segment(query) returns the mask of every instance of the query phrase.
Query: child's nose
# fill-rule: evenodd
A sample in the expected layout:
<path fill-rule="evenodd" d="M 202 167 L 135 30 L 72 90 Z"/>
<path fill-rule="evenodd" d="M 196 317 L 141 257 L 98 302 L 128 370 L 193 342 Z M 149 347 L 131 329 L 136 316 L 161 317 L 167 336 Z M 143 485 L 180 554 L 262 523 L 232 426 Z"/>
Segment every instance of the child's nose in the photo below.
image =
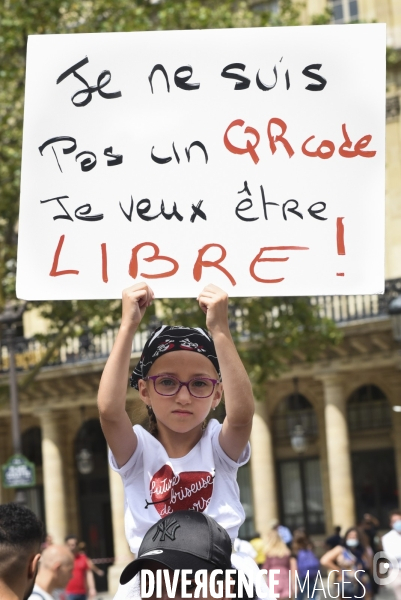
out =
<path fill-rule="evenodd" d="M 180 402 L 184 402 L 189 403 L 191 400 L 191 395 L 187 386 L 183 385 L 182 385 L 177 394 L 177 398 Z"/>

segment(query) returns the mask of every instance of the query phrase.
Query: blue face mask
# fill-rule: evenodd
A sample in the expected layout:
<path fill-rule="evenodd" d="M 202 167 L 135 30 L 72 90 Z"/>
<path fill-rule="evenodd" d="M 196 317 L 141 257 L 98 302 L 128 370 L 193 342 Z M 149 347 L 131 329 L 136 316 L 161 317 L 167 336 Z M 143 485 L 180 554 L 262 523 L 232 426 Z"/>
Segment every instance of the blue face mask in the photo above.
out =
<path fill-rule="evenodd" d="M 399 533 L 401 533 L 401 519 L 399 519 L 395 521 L 392 526 L 394 530 L 398 532 Z"/>
<path fill-rule="evenodd" d="M 359 542 L 357 539 L 355 539 L 351 538 L 351 539 L 346 540 L 346 545 L 351 548 L 358 546 Z"/>

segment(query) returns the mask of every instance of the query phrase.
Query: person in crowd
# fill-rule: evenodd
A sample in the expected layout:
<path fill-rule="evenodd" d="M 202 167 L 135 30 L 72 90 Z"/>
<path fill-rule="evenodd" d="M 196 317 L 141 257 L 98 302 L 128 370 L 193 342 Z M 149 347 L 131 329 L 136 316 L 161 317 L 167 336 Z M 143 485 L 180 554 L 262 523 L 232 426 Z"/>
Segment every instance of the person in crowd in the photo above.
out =
<path fill-rule="evenodd" d="M 295 582 L 296 588 L 296 598 L 303 600 L 307 598 L 313 599 L 315 595 L 314 590 L 317 575 L 319 571 L 320 562 L 313 550 L 313 545 L 309 537 L 306 533 L 304 529 L 296 529 L 293 533 L 293 538 L 291 546 L 293 556 L 297 561 L 297 577 Z"/>
<path fill-rule="evenodd" d="M 396 600 L 401 600 L 401 509 L 395 509 L 390 514 L 390 524 L 391 530 L 382 537 L 382 542 L 383 550 L 390 560 L 389 563 L 391 569 L 396 569 L 398 563 L 398 573 L 393 581 L 390 585 L 394 593 Z"/>
<path fill-rule="evenodd" d="M 33 590 L 29 600 L 54 600 L 53 593 L 56 589 L 65 588 L 71 578 L 74 564 L 74 556 L 70 550 L 65 546 L 52 544 L 43 550 L 40 561 L 39 570 Z"/>
<path fill-rule="evenodd" d="M 44 534 L 43 524 L 31 510 L 19 504 L 11 503 L 0 505 L 0 600 L 27 600 L 32 592 L 37 574 L 40 557 L 40 549 Z"/>
<path fill-rule="evenodd" d="M 364 548 L 364 553 L 366 560 L 366 571 L 369 577 L 370 584 L 373 595 L 377 594 L 379 592 L 379 588 L 378 584 L 373 576 L 374 560 L 374 553 L 373 549 L 371 545 L 371 541 L 364 528 L 358 526 L 359 537 L 363 548 Z"/>
<path fill-rule="evenodd" d="M 326 538 L 325 543 L 328 550 L 330 550 L 338 546 L 343 544 L 343 539 L 341 535 L 341 526 L 334 526 L 334 531 L 332 535 Z"/>
<path fill-rule="evenodd" d="M 270 529 L 275 530 L 277 531 L 283 541 L 287 544 L 288 548 L 290 548 L 292 540 L 292 536 L 291 532 L 289 528 L 283 525 L 281 525 L 277 519 L 273 519 L 270 524 Z"/>
<path fill-rule="evenodd" d="M 104 571 L 96 566 L 92 559 L 87 556 L 85 550 L 86 552 L 86 543 L 81 541 L 78 545 L 79 552 L 85 555 L 90 569 L 91 569 L 93 573 L 100 577 L 102 577 L 105 575 Z"/>
<path fill-rule="evenodd" d="M 137 558 L 125 567 L 120 579 L 120 586 L 114 600 L 121 600 L 128 597 L 132 600 L 141 600 L 141 572 L 147 570 L 146 580 L 150 586 L 149 570 L 154 576 L 159 570 L 168 570 L 169 584 L 173 585 L 174 577 L 178 578 L 176 588 L 167 592 L 164 575 L 162 579 L 161 599 L 181 598 L 182 570 L 189 570 L 187 593 L 194 595 L 196 587 L 196 571 L 206 571 L 206 599 L 211 600 L 216 590 L 222 600 L 228 598 L 227 593 L 234 594 L 234 598 L 238 598 L 238 577 L 232 560 L 236 555 L 231 555 L 232 547 L 231 540 L 226 530 L 205 513 L 189 510 L 176 512 L 165 517 L 152 526 L 145 535 L 138 552 Z M 248 557 L 253 569 L 249 574 L 252 578 L 252 589 L 243 588 L 243 600 L 257 599 L 259 593 L 267 600 L 274 600 L 255 562 Z M 154 588 L 150 600 L 156 600 L 156 587 Z M 217 569 L 222 572 L 213 574 Z M 225 576 L 228 569 L 232 572 Z M 229 591 L 226 584 L 229 580 Z"/>
<path fill-rule="evenodd" d="M 276 529 L 272 529 L 267 534 L 265 546 L 265 561 L 262 568 L 269 571 L 274 569 L 280 571 L 274 577 L 275 583 L 273 592 L 281 599 L 286 599 L 293 597 L 295 588 L 295 572 L 297 568 L 297 562 L 295 557 L 291 556 L 291 552 L 287 545 L 283 540 Z M 269 572 L 267 576 L 269 577 Z"/>
<path fill-rule="evenodd" d="M 73 535 L 68 535 L 65 540 L 66 545 L 72 553 L 74 557 L 74 562 L 72 576 L 65 589 L 67 600 L 86 600 L 88 596 L 92 599 L 96 594 L 95 581 L 86 556 L 81 552 L 79 550 L 77 537 Z"/>
<path fill-rule="evenodd" d="M 44 549 L 53 544 L 53 538 L 50 534 L 46 533 L 45 538 L 41 546 L 41 550 L 43 551 Z"/>
<path fill-rule="evenodd" d="M 378 530 L 380 523 L 378 519 L 369 513 L 365 513 L 362 518 L 359 526 L 366 536 L 367 536 L 369 544 L 372 550 L 373 554 L 379 550 L 378 545 L 379 540 L 378 537 Z"/>
<path fill-rule="evenodd" d="M 265 552 L 264 554 L 265 543 L 261 537 L 259 532 L 255 532 L 254 536 L 250 539 L 250 543 L 256 552 L 255 561 L 260 569 L 265 561 Z"/>
<path fill-rule="evenodd" d="M 362 598 L 369 600 L 372 598 L 372 590 L 368 571 L 372 568 L 371 557 L 367 554 L 362 542 L 358 528 L 352 527 L 345 532 L 343 545 L 339 545 L 325 553 L 320 560 L 322 566 L 326 567 L 328 571 L 338 571 L 330 577 L 331 583 L 338 583 L 338 593 L 340 593 L 342 598 L 349 598 L 353 599 Z"/>

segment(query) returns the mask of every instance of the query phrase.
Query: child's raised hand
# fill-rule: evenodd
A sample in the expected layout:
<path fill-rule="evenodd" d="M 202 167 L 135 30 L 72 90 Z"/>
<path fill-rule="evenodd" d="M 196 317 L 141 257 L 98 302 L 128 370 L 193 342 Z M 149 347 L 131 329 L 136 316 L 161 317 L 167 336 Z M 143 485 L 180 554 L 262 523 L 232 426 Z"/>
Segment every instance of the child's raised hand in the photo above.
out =
<path fill-rule="evenodd" d="M 154 291 L 144 282 L 140 282 L 123 290 L 122 299 L 122 324 L 129 326 L 138 326 L 142 319 L 147 307 L 151 305 L 154 297 Z"/>
<path fill-rule="evenodd" d="M 202 291 L 197 298 L 200 308 L 206 315 L 206 326 L 211 332 L 224 331 L 226 334 L 229 330 L 228 319 L 228 294 L 220 288 L 212 284 L 208 284 Z"/>

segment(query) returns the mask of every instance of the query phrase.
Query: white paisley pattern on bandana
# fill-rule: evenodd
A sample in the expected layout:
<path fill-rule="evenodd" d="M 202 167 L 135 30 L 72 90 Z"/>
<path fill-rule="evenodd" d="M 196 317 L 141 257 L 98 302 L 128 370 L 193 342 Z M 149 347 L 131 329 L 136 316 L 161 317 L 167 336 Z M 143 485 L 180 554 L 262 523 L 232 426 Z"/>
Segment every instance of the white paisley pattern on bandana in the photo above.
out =
<path fill-rule="evenodd" d="M 210 336 L 207 331 L 202 328 L 192 328 L 180 326 L 161 326 L 153 332 L 147 341 L 142 352 L 142 355 L 131 376 L 130 381 L 130 385 L 138 390 L 138 381 L 146 376 L 155 360 L 160 356 L 168 352 L 183 350 L 197 352 L 202 354 L 211 361 L 217 372 L 220 378 L 220 369 L 213 340 Z"/>

